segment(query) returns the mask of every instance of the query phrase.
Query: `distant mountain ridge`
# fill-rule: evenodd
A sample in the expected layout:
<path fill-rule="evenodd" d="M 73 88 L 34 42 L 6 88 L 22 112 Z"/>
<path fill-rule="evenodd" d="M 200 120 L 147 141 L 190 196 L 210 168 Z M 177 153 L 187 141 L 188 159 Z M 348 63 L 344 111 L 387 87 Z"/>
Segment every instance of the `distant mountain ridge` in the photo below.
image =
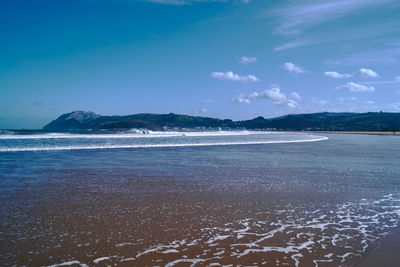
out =
<path fill-rule="evenodd" d="M 400 130 L 400 113 L 373 112 L 363 113 L 333 113 L 327 112 L 307 114 L 291 114 L 275 118 L 267 119 L 261 116 L 253 119 L 240 121 L 235 121 L 228 119 L 223 119 L 195 116 L 183 115 L 171 113 L 167 114 L 159 114 L 145 113 L 122 116 L 103 116 L 92 112 L 82 111 L 73 111 L 73 112 L 62 115 L 42 128 L 45 130 L 57 131 L 94 130 L 127 130 L 135 128 L 139 129 L 158 130 L 164 130 L 173 129 L 177 130 L 202 129 L 220 129 L 279 130 L 309 130 L 332 131 L 389 131 Z"/>

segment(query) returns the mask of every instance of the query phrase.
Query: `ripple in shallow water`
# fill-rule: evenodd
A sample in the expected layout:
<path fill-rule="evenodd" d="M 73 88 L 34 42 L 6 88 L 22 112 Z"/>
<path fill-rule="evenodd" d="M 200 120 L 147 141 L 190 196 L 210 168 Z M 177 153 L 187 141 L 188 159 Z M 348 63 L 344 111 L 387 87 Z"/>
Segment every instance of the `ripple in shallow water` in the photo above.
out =
<path fill-rule="evenodd" d="M 392 229 L 400 225 L 400 196 L 386 195 L 380 200 L 368 200 L 364 199 L 357 203 L 350 202 L 342 205 L 321 207 L 313 211 L 298 208 L 263 212 L 257 214 L 252 218 L 227 223 L 222 226 L 200 229 L 199 233 L 192 233 L 192 236 L 181 240 L 175 240 L 167 244 L 161 244 L 147 248 L 130 258 L 111 257 L 99 259 L 136 264 L 143 264 L 173 266 L 179 263 L 188 263 L 193 266 L 197 264 L 212 266 L 216 266 L 234 263 L 238 266 L 250 264 L 260 265 L 267 264 L 286 266 L 318 265 L 322 263 L 329 263 L 335 266 L 353 262 L 365 254 L 370 245 L 389 234 Z M 120 243 L 114 246 L 121 246 L 130 245 Z"/>

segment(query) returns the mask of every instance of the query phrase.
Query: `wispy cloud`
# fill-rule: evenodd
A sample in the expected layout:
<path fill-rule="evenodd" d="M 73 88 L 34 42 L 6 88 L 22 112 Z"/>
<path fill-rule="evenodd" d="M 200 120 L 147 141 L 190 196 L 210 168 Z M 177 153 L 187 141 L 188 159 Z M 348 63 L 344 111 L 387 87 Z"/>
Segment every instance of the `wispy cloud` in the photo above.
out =
<path fill-rule="evenodd" d="M 212 77 L 219 80 L 238 81 L 239 82 L 258 82 L 259 80 L 256 76 L 252 75 L 241 76 L 237 74 L 235 74 L 231 71 L 227 72 L 215 72 L 211 73 L 211 77 Z"/>
<path fill-rule="evenodd" d="M 399 32 L 398 28 L 397 23 L 394 22 L 390 23 L 385 23 L 373 25 L 348 25 L 351 26 L 347 29 L 340 29 L 340 31 L 336 31 L 328 33 L 324 31 L 318 33 L 314 33 L 302 34 L 301 36 L 295 35 L 294 39 L 274 48 L 274 52 L 278 52 L 298 48 L 324 44 L 328 44 L 331 46 L 335 44 L 338 45 L 342 45 L 344 41 L 356 40 L 363 39 L 367 39 L 371 41 L 371 37 L 375 36 L 374 40 L 379 40 L 378 36 L 390 34 L 395 34 Z M 389 45 L 391 50 L 398 49 L 396 45 L 392 41 Z"/>
<path fill-rule="evenodd" d="M 400 76 L 395 77 L 393 80 L 388 80 L 374 81 L 368 82 L 368 84 L 372 84 L 376 85 L 379 84 L 377 85 L 382 84 L 396 84 L 400 83 Z"/>
<path fill-rule="evenodd" d="M 346 55 L 339 59 L 329 59 L 324 61 L 324 64 L 332 66 L 349 65 L 380 65 L 397 64 L 400 56 L 400 48 L 379 48 L 381 49 L 368 50 L 368 51 Z"/>
<path fill-rule="evenodd" d="M 197 110 L 194 111 L 194 114 L 198 115 L 205 114 L 209 111 L 208 110 L 204 108 Z"/>
<path fill-rule="evenodd" d="M 317 105 L 318 106 L 322 107 L 327 105 L 331 103 L 327 101 L 326 100 L 315 97 L 312 99 L 312 103 Z"/>
<path fill-rule="evenodd" d="M 297 109 L 303 112 L 320 112 L 324 111 L 335 112 L 365 112 L 378 110 L 383 108 L 378 106 L 372 101 L 360 101 L 355 97 L 351 97 L 345 98 L 341 97 L 333 99 L 328 99 L 330 100 L 313 97 L 310 105 L 303 105 Z"/>
<path fill-rule="evenodd" d="M 142 1 L 168 5 L 189 5 L 194 3 L 209 2 L 229 2 L 229 0 L 140 0 Z M 250 0 L 241 0 L 238 2 L 244 3 L 246 4 L 250 2 Z"/>
<path fill-rule="evenodd" d="M 374 0 L 337 0 L 313 1 L 300 1 L 285 8 L 281 9 L 275 11 L 275 14 L 280 18 L 279 25 L 276 29 L 277 32 L 281 34 L 288 35 L 300 34 L 304 29 L 313 27 L 323 23 L 341 18 L 352 14 L 352 12 L 358 11 L 361 9 L 380 5 L 397 1 L 395 0 L 382 0 L 378 1 Z"/>
<path fill-rule="evenodd" d="M 295 48 L 307 46 L 315 44 L 320 43 L 320 41 L 304 40 L 294 40 L 274 48 L 274 51 L 279 52 L 279 51 L 283 51 Z"/>
<path fill-rule="evenodd" d="M 298 102 L 301 98 L 299 94 L 295 92 L 293 92 L 288 95 L 287 96 L 284 92 L 283 94 L 278 87 L 276 87 L 260 92 L 254 92 L 248 95 L 240 95 L 232 100 L 234 101 L 232 102 L 243 104 L 250 104 L 252 99 L 266 99 L 272 101 L 272 104 L 276 105 L 289 107 L 291 108 L 295 108 L 298 104 Z"/>
<path fill-rule="evenodd" d="M 400 110 L 400 102 L 396 103 L 392 103 L 388 104 L 388 106 L 389 110 L 396 111 L 394 112 L 399 112 Z"/>
<path fill-rule="evenodd" d="M 283 69 L 291 73 L 301 74 L 303 73 L 305 73 L 308 72 L 299 66 L 295 64 L 290 62 L 287 62 L 282 65 L 282 67 Z"/>
<path fill-rule="evenodd" d="M 205 99 L 201 102 L 204 104 L 211 104 L 212 102 L 213 101 L 209 99 Z"/>
<path fill-rule="evenodd" d="M 372 86 L 368 86 L 360 84 L 358 84 L 353 82 L 349 82 L 343 85 L 338 87 L 338 89 L 347 90 L 351 92 L 371 92 L 375 91 L 375 88 Z"/>
<path fill-rule="evenodd" d="M 255 57 L 250 57 L 244 56 L 240 58 L 239 57 L 238 63 L 243 64 L 249 64 L 257 62 L 259 60 Z"/>
<path fill-rule="evenodd" d="M 145 2 L 149 2 L 162 4 L 169 5 L 183 5 L 190 4 L 190 1 L 180 0 L 145 0 Z"/>

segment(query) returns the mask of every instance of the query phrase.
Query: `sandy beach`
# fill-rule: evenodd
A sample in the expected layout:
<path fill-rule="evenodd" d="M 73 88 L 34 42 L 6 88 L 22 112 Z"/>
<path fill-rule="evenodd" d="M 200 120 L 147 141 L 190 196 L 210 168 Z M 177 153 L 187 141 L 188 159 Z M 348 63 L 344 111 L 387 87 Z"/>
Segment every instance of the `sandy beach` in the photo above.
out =
<path fill-rule="evenodd" d="M 390 264 L 397 261 L 398 236 L 391 238 L 400 225 L 399 210 L 400 193 L 398 154 L 399 138 L 388 136 L 384 138 L 369 135 L 329 134 L 327 139 L 311 142 L 220 146 L 113 149 L 3 152 L 0 156 L 1 202 L 0 262 L 2 266 L 24 265 L 31 266 L 58 266 L 68 264 L 135 266 L 176 266 L 229 264 L 249 266 L 330 266 L 362 264 L 367 260 L 373 264 L 383 258 Z M 214 142 L 222 138 L 232 140 L 251 138 L 284 138 L 285 133 L 274 134 L 268 133 L 263 137 L 258 132 L 255 136 L 207 137 L 171 137 L 164 140 L 170 144 L 183 141 Z M 52 141 L 57 145 L 76 143 L 76 138 Z M 135 139 L 122 140 L 114 139 L 105 142 L 140 142 Z M 38 144 L 34 139 L 24 140 L 26 146 Z M 20 145 L 21 140 L 9 139 L 10 144 Z M 293 134 L 289 138 L 300 138 L 301 134 Z M 86 139 L 78 141 L 90 145 Z"/>
<path fill-rule="evenodd" d="M 317 133 L 336 134 L 356 134 L 373 135 L 387 135 L 400 136 L 400 131 L 360 131 L 302 131 L 300 132 Z"/>

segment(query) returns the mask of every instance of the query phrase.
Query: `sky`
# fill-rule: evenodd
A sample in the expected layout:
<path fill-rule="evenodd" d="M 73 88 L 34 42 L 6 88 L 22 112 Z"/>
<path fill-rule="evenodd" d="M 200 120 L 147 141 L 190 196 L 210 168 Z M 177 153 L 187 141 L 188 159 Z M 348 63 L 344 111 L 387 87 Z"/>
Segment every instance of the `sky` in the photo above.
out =
<path fill-rule="evenodd" d="M 366 112 L 373 111 L 400 112 L 400 0 L 305 0 L 299 1 L 221 0 L 2 0 L 0 6 L 0 129 L 40 128 L 62 114 L 77 110 L 91 111 L 103 115 L 123 115 L 139 113 L 174 113 L 240 120 L 262 116 L 268 118 L 291 113 L 336 112 Z"/>

